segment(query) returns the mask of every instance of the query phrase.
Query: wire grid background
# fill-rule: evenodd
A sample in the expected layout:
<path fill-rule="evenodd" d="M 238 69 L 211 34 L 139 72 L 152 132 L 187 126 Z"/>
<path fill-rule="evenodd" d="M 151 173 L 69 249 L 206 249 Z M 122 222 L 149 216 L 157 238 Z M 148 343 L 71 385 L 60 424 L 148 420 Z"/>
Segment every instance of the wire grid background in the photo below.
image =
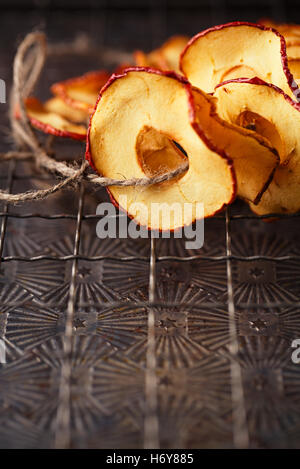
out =
<path fill-rule="evenodd" d="M 201 250 L 187 251 L 183 239 L 135 240 L 126 239 L 100 240 L 96 238 L 97 204 L 108 199 L 105 190 L 94 192 L 82 185 L 76 192 L 66 191 L 41 202 L 14 207 L 1 205 L 0 335 L 6 346 L 7 364 L 0 365 L 0 447 L 24 448 L 141 448 L 145 447 L 186 448 L 300 447 L 300 382 L 299 367 L 291 362 L 292 340 L 300 337 L 299 303 L 300 285 L 299 216 L 282 217 L 271 224 L 256 218 L 243 203 L 237 202 L 225 212 L 205 222 L 205 244 Z M 230 2 L 217 0 L 203 4 L 186 1 L 183 9 L 178 2 L 125 2 L 91 2 L 88 10 L 75 2 L 72 7 L 58 8 L 54 2 L 17 7 L 18 1 L 3 8 L 2 17 L 1 76 L 9 84 L 13 53 L 17 40 L 36 25 L 42 26 L 53 43 L 72 40 L 78 32 L 91 37 L 91 52 L 81 57 L 57 54 L 49 58 L 38 91 L 41 97 L 46 97 L 51 82 L 103 66 L 97 47 L 115 47 L 130 51 L 136 48 L 152 49 L 173 33 L 193 34 L 213 24 L 237 19 L 254 20 L 264 15 L 280 20 L 296 20 L 297 5 L 280 2 Z M 31 163 L 1 163 L 0 187 L 13 192 L 45 187 L 52 179 Z M 54 143 L 56 157 L 64 159 L 83 154 L 81 144 L 64 141 Z M 1 144 L 2 150 L 10 146 L 3 137 Z M 7 125 L 6 115 L 1 114 L 1 124 Z"/>

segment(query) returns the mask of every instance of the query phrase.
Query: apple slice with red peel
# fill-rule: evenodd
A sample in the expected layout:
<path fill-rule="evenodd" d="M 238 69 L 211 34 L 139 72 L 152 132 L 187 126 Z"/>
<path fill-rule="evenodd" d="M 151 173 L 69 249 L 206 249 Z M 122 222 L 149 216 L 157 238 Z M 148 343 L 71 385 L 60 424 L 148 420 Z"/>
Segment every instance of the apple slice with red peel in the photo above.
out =
<path fill-rule="evenodd" d="M 296 39 L 298 40 L 286 40 L 287 48 L 287 54 L 289 59 L 289 63 L 290 63 L 290 59 L 300 59 L 300 38 Z"/>
<path fill-rule="evenodd" d="M 127 69 L 133 66 L 132 64 L 126 63 L 122 63 L 116 67 L 113 72 L 114 75 L 118 75 L 121 74 Z"/>
<path fill-rule="evenodd" d="M 297 59 L 289 59 L 289 67 L 293 76 L 295 80 L 299 87 L 300 79 L 300 58 Z M 300 46 L 299 48 L 299 53 L 300 51 Z"/>
<path fill-rule="evenodd" d="M 279 23 L 274 21 L 270 19 L 261 19 L 257 22 L 260 24 L 267 27 L 272 28 L 276 30 L 286 38 L 286 37 L 291 38 L 300 38 L 300 25 L 292 23 Z"/>
<path fill-rule="evenodd" d="M 52 93 L 62 99 L 65 103 L 74 108 L 84 111 L 88 114 L 92 113 L 100 90 L 104 86 L 110 75 L 105 71 L 96 71 L 94 72 L 89 72 L 81 76 L 73 78 L 53 84 L 51 88 Z"/>
<path fill-rule="evenodd" d="M 300 211 L 300 104 L 295 102 L 279 88 L 255 78 L 250 80 L 244 79 L 234 80 L 218 85 L 214 93 L 217 98 L 217 109 L 222 118 L 232 123 L 253 128 L 270 141 L 277 150 L 280 156 L 280 164 L 275 172 L 273 180 L 263 195 L 260 202 L 257 206 L 250 205 L 254 212 L 261 215 L 271 213 L 292 213 Z"/>
<path fill-rule="evenodd" d="M 60 137 L 65 137 L 77 140 L 86 140 L 87 127 L 83 125 L 79 125 L 71 122 L 56 112 L 48 111 L 43 104 L 37 98 L 31 97 L 25 100 L 26 111 L 32 125 L 45 133 L 54 135 Z M 19 119 L 20 115 L 18 110 L 16 110 L 15 116 Z"/>
<path fill-rule="evenodd" d="M 155 68 L 161 70 L 168 70 L 168 66 L 166 61 L 161 52 L 159 49 L 158 49 L 148 53 L 148 54 L 140 50 L 135 51 L 133 55 L 134 55 L 134 58 L 136 66 L 141 67 L 150 67 Z"/>
<path fill-rule="evenodd" d="M 159 48 L 147 54 L 141 51 L 136 51 L 134 54 L 135 61 L 137 66 L 145 67 L 146 66 L 157 68 L 161 70 L 172 70 L 179 73 L 179 63 L 180 55 L 186 45 L 188 41 L 188 37 L 179 35 L 170 38 Z"/>
<path fill-rule="evenodd" d="M 179 64 L 180 56 L 185 47 L 188 42 L 189 38 L 185 36 L 178 35 L 172 37 L 163 44 L 160 49 L 163 56 L 167 64 L 168 70 L 173 70 L 180 73 Z"/>
<path fill-rule="evenodd" d="M 79 123 L 79 124 L 87 122 L 89 116 L 87 112 L 82 110 L 73 108 L 64 102 L 61 98 L 57 97 L 53 97 L 44 103 L 44 109 L 48 112 L 58 114 L 70 121 L 74 123 Z"/>
<path fill-rule="evenodd" d="M 150 66 L 147 59 L 147 54 L 141 50 L 135 50 L 133 53 L 133 58 L 136 66 L 139 67 L 146 67 Z"/>
<path fill-rule="evenodd" d="M 142 178 L 170 171 L 185 162 L 188 154 L 189 169 L 176 178 L 162 183 L 144 187 L 130 187 L 111 186 L 109 190 L 113 201 L 122 208 L 139 224 L 155 230 L 173 230 L 190 224 L 200 216 L 197 212 L 197 203 L 204 203 L 204 217 L 212 216 L 234 200 L 236 189 L 235 175 L 232 163 L 225 153 L 216 149 L 214 145 L 208 140 L 200 127 L 201 116 L 196 120 L 196 107 L 191 86 L 186 80 L 172 72 L 163 72 L 153 69 L 133 68 L 128 70 L 121 76 L 113 76 L 101 91 L 96 109 L 91 118 L 88 132 L 86 157 L 99 174 L 107 177 L 121 179 Z M 176 206 L 169 217 L 155 217 L 154 211 L 158 203 L 161 208 L 165 204 Z M 185 210 L 186 203 L 190 203 L 189 210 Z"/>
<path fill-rule="evenodd" d="M 187 45 L 181 56 L 180 69 L 193 85 L 207 92 L 213 92 L 216 85 L 227 80 L 240 77 L 247 78 L 258 77 L 279 87 L 294 100 L 299 90 L 288 67 L 285 40 L 278 32 L 258 24 L 236 22 L 213 27 L 201 32 L 192 38 Z"/>
<path fill-rule="evenodd" d="M 266 138 L 251 130 L 246 128 L 242 128 L 234 123 L 230 123 L 221 118 L 217 113 L 216 98 L 209 95 L 196 88 L 193 88 L 193 93 L 196 110 L 195 118 L 197 123 L 200 116 L 199 125 L 207 138 L 214 142 L 215 146 L 229 155 L 233 161 L 237 180 L 237 195 L 242 198 L 257 204 L 273 178 L 274 173 L 280 161 L 277 151 Z"/>
<path fill-rule="evenodd" d="M 263 19 L 259 21 L 259 23 L 268 27 L 271 27 L 275 29 L 285 38 L 286 44 L 287 55 L 289 59 L 300 59 L 300 25 L 294 24 L 281 23 L 277 23 L 271 20 L 267 19 Z"/>

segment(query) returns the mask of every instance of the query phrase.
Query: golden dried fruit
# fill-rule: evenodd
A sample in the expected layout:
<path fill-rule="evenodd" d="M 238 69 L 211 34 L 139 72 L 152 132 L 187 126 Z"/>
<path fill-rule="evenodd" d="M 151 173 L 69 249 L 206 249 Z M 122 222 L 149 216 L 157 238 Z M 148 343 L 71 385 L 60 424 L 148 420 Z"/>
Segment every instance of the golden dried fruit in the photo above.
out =
<path fill-rule="evenodd" d="M 192 38 L 189 42 L 181 57 L 181 70 L 193 85 L 207 92 L 213 92 L 216 85 L 227 80 L 237 78 L 249 78 L 258 77 L 279 87 L 294 100 L 299 90 L 288 67 L 285 43 L 284 38 L 277 32 L 258 24 L 236 22 L 217 26 L 201 32 Z"/>
<path fill-rule="evenodd" d="M 275 172 L 273 180 L 263 195 L 260 202 L 257 206 L 249 205 L 256 213 L 262 215 L 272 213 L 292 213 L 300 211 L 300 104 L 296 103 L 279 88 L 256 78 L 251 80 L 237 80 L 221 84 L 216 88 L 215 95 L 218 99 L 217 104 L 218 111 L 224 119 L 230 122 L 244 124 L 248 121 L 277 149 L 280 157 L 280 164 Z M 245 110 L 249 115 L 244 119 Z"/>
<path fill-rule="evenodd" d="M 65 103 L 74 108 L 84 111 L 88 114 L 92 113 L 100 91 L 110 76 L 106 71 L 97 71 L 93 72 L 89 72 L 81 76 L 73 78 L 53 84 L 51 88 L 53 94 L 61 98 Z"/>
<path fill-rule="evenodd" d="M 120 179 L 120 174 L 126 179 L 153 176 L 173 169 L 181 165 L 188 155 L 189 168 L 186 172 L 175 179 L 163 183 L 141 188 L 111 186 L 109 191 L 114 202 L 122 208 L 138 223 L 151 229 L 172 230 L 188 225 L 198 218 L 197 211 L 197 202 L 204 204 L 204 216 L 211 216 L 220 210 L 234 199 L 236 190 L 235 174 L 232 163 L 226 154 L 216 148 L 209 140 L 199 126 L 200 115 L 196 121 L 197 112 L 190 83 L 174 73 L 148 69 L 137 68 L 129 70 L 120 76 L 113 76 L 102 90 L 98 104 L 90 122 L 87 144 L 86 157 L 94 168 L 103 176 Z M 153 214 L 154 204 L 177 205 L 170 218 L 161 216 L 157 219 Z M 183 211 L 186 203 L 190 204 L 191 210 Z M 174 142 L 180 145 L 185 154 L 178 149 Z M 124 196 L 128 197 L 124 207 Z"/>
<path fill-rule="evenodd" d="M 86 126 L 73 123 L 58 113 L 47 110 L 44 104 L 34 97 L 30 97 L 25 100 L 26 111 L 32 125 L 45 133 L 54 135 L 60 137 L 67 137 L 76 140 L 85 140 L 87 131 Z M 16 110 L 16 118 L 20 117 L 18 110 Z"/>

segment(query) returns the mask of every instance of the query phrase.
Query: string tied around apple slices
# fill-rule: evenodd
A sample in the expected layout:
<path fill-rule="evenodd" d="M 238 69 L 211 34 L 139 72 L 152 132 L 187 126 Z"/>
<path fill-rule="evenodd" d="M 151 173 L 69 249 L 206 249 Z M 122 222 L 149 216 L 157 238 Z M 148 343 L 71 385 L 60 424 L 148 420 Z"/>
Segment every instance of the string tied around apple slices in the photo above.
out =
<path fill-rule="evenodd" d="M 88 181 L 96 187 L 121 186 L 134 186 L 145 187 L 171 180 L 183 173 L 188 169 L 187 161 L 174 170 L 150 177 L 123 179 L 113 179 L 88 173 L 89 164 L 84 158 L 80 165 L 75 160 L 70 164 L 53 158 L 39 140 L 35 131 L 32 127 L 25 108 L 25 100 L 34 90 L 44 66 L 47 52 L 46 37 L 42 32 L 30 32 L 19 45 L 14 59 L 13 72 L 13 85 L 9 105 L 9 116 L 12 135 L 16 148 L 5 153 L 0 153 L 0 161 L 33 159 L 38 167 L 56 175 L 58 182 L 46 189 L 32 190 L 16 194 L 11 194 L 5 191 L 0 190 L 0 200 L 14 204 L 27 201 L 42 200 L 62 189 L 83 181 Z M 18 120 L 15 115 L 16 106 L 19 111 Z"/>

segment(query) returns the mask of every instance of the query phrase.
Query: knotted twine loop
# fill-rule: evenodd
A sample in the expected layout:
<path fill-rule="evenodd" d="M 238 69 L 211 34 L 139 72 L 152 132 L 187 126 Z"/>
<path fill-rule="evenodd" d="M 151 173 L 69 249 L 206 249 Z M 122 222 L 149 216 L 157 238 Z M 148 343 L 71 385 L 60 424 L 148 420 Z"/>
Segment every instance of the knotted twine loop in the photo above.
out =
<path fill-rule="evenodd" d="M 42 71 L 46 57 L 46 39 L 44 34 L 39 32 L 33 32 L 28 34 L 18 48 L 14 61 L 13 72 L 13 87 L 10 100 L 10 121 L 13 137 L 18 149 L 0 154 L 0 161 L 7 161 L 13 159 L 24 160 L 32 157 L 38 166 L 58 175 L 62 180 L 47 189 L 37 190 L 14 194 L 9 194 L 4 191 L 0 191 L 0 199 L 9 203 L 14 203 L 44 199 L 63 188 L 72 184 L 85 180 L 102 187 L 113 186 L 138 186 L 145 187 L 169 180 L 183 173 L 189 167 L 187 162 L 172 171 L 151 177 L 124 179 L 119 180 L 85 173 L 90 164 L 84 159 L 80 167 L 55 160 L 49 156 L 46 150 L 39 141 L 30 123 L 25 106 L 25 100 L 33 91 Z M 18 106 L 20 118 L 16 119 L 14 113 Z"/>

